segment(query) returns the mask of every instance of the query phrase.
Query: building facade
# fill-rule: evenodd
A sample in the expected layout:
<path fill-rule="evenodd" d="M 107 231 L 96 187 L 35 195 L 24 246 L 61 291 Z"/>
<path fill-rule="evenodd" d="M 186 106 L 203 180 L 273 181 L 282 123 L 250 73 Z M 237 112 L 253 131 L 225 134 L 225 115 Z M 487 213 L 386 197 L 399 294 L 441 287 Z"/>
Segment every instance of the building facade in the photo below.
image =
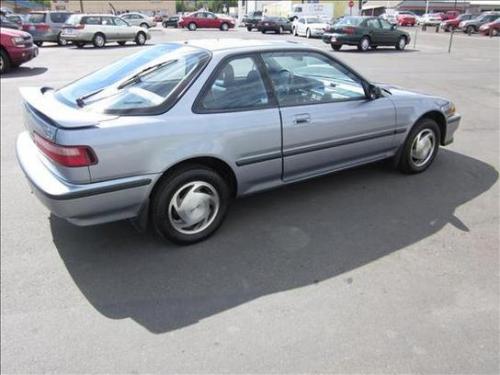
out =
<path fill-rule="evenodd" d="M 142 0 L 140 1 L 124 0 L 96 1 L 88 0 L 52 0 L 51 5 L 51 9 L 56 10 L 66 10 L 74 12 L 97 13 L 111 13 L 116 12 L 121 13 L 127 11 L 139 11 L 148 14 L 153 14 L 171 15 L 176 13 L 176 5 L 174 0 Z"/>

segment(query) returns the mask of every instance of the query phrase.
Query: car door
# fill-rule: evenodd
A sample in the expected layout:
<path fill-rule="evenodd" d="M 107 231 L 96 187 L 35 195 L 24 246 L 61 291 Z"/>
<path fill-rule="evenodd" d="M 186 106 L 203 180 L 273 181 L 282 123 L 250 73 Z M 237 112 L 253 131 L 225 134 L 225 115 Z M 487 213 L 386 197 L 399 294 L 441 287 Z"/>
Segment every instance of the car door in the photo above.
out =
<path fill-rule="evenodd" d="M 401 34 L 400 33 L 395 26 L 391 25 L 390 23 L 385 20 L 381 19 L 379 19 L 381 29 L 380 29 L 382 44 L 385 45 L 395 45 L 397 42 Z"/>
<path fill-rule="evenodd" d="M 264 75 L 264 69 L 259 59 L 252 54 L 246 54 L 229 57 L 221 61 L 204 86 L 194 103 L 193 110 L 199 117 L 200 126 L 210 126 L 211 134 L 218 134 L 215 149 L 224 149 L 229 160 L 235 160 L 235 165 L 241 178 L 238 190 L 242 193 L 247 193 L 250 186 L 278 183 L 281 181 L 282 166 L 281 145 L 281 125 L 279 111 L 273 97 L 270 93 L 272 89 L 269 83 L 263 79 Z"/>
<path fill-rule="evenodd" d="M 115 27 L 118 41 L 119 40 L 130 40 L 134 39 L 135 35 L 135 31 L 133 27 L 130 26 L 127 22 L 120 18 L 116 17 L 115 19 L 114 17 Z"/>
<path fill-rule="evenodd" d="M 114 17 L 106 16 L 102 16 L 101 19 L 101 29 L 102 31 L 105 35 L 107 41 L 112 41 L 117 40 L 118 36 L 118 32 L 117 32 L 113 18 Z"/>
<path fill-rule="evenodd" d="M 370 18 L 365 21 L 365 26 L 369 33 L 372 45 L 385 45 L 386 41 L 384 37 L 384 33 L 382 29 L 378 19 L 376 18 Z"/>
<path fill-rule="evenodd" d="M 210 28 L 219 28 L 221 23 L 220 21 L 215 14 L 210 13 L 206 12 L 208 13 L 205 13 L 205 20 L 206 24 L 205 27 Z"/>
<path fill-rule="evenodd" d="M 385 97 L 369 100 L 364 91 L 364 81 L 346 67 L 326 54 L 308 51 L 286 51 L 278 52 L 261 53 L 280 108 L 283 131 L 283 178 L 287 181 L 300 179 L 365 162 L 377 160 L 391 155 L 395 148 L 395 109 L 391 100 Z"/>
<path fill-rule="evenodd" d="M 300 35 L 305 35 L 306 27 L 305 20 L 306 19 L 302 17 L 301 19 L 300 17 L 297 23 L 297 33 Z"/>

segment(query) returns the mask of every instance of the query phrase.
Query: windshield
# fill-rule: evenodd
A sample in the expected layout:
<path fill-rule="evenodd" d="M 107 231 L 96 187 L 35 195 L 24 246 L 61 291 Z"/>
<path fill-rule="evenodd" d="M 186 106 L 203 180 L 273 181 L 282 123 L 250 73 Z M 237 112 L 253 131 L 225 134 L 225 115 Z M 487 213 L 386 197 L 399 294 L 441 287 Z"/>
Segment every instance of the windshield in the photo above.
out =
<path fill-rule="evenodd" d="M 308 23 L 322 23 L 322 21 L 317 17 L 308 17 L 306 18 Z"/>
<path fill-rule="evenodd" d="M 62 88 L 56 92 L 56 98 L 73 107 L 79 106 L 86 110 L 95 112 L 119 114 L 138 113 L 146 113 L 145 109 L 152 109 L 164 104 L 173 93 L 186 86 L 200 69 L 208 62 L 210 55 L 208 51 L 184 45 L 171 43 L 156 46 L 127 57 L 70 84 Z"/>

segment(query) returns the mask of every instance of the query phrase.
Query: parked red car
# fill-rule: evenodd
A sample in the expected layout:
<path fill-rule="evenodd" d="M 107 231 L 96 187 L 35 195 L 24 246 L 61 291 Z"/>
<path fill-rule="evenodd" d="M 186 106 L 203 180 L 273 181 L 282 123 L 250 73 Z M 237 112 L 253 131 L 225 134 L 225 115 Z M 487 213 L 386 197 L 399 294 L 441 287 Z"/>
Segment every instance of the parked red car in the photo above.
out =
<path fill-rule="evenodd" d="M 396 18 L 397 24 L 400 26 L 414 26 L 416 23 L 416 18 L 414 14 L 410 12 L 402 11 L 397 13 Z"/>
<path fill-rule="evenodd" d="M 454 29 L 458 28 L 459 23 L 463 21 L 469 20 L 476 17 L 476 15 L 468 14 L 460 14 L 455 18 L 446 20 L 441 23 L 441 28 L 445 31 L 450 31 Z"/>
<path fill-rule="evenodd" d="M 480 33 L 484 35 L 489 35 L 496 36 L 500 34 L 500 18 L 499 18 L 494 21 L 483 25 L 479 28 Z"/>
<path fill-rule="evenodd" d="M 28 33 L 18 30 L 4 28 L 0 28 L 0 74 L 4 73 L 10 69 L 18 66 L 32 59 L 38 55 L 38 47 L 33 44 L 32 36 Z"/>
<path fill-rule="evenodd" d="M 190 31 L 194 31 L 198 28 L 217 28 L 223 31 L 226 31 L 230 29 L 235 27 L 235 21 L 231 18 L 222 17 L 218 16 L 213 13 L 209 12 L 200 11 L 198 12 L 192 13 L 186 16 L 182 16 L 178 24 L 181 28 L 187 27 Z"/>

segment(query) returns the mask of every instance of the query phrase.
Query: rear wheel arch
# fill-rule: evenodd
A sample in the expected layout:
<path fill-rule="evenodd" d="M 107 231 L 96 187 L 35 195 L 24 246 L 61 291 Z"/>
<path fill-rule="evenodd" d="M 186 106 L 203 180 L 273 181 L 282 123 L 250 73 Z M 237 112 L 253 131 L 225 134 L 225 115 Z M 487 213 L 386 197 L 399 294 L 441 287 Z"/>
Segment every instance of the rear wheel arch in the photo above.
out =
<path fill-rule="evenodd" d="M 227 183 L 230 189 L 232 197 L 236 197 L 237 193 L 237 179 L 233 169 L 224 161 L 215 157 L 196 157 L 181 161 L 173 165 L 164 171 L 162 175 L 155 184 L 151 192 L 150 196 L 153 196 L 157 188 L 163 180 L 168 178 L 177 171 L 191 166 L 195 167 L 198 166 L 203 166 L 211 169 L 220 175 Z"/>

